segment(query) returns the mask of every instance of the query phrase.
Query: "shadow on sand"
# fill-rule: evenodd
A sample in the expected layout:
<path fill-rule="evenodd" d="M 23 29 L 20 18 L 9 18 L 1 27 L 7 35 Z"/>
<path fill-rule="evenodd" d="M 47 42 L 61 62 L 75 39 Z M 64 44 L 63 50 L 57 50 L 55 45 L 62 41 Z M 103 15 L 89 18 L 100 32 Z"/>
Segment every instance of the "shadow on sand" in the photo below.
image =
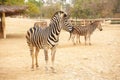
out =
<path fill-rule="evenodd" d="M 25 34 L 7 34 L 6 38 L 9 39 L 14 39 L 25 38 Z"/>
<path fill-rule="evenodd" d="M 58 48 L 71 48 L 81 46 L 79 45 L 74 45 L 71 43 L 65 43 L 67 44 L 62 44 L 58 45 Z"/>

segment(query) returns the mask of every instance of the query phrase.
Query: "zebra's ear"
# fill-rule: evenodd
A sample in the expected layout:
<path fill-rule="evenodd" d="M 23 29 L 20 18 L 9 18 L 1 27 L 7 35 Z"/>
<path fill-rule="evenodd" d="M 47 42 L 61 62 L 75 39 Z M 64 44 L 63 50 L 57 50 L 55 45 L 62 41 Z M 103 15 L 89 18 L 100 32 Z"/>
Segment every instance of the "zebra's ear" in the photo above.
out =
<path fill-rule="evenodd" d="M 62 15 L 61 13 L 61 18 L 67 18 L 67 14 L 63 13 Z"/>
<path fill-rule="evenodd" d="M 59 11 L 61 15 L 61 17 L 66 18 L 67 18 L 67 14 L 65 12 L 61 11 Z"/>
<path fill-rule="evenodd" d="M 63 17 L 67 17 L 67 14 L 64 14 Z"/>

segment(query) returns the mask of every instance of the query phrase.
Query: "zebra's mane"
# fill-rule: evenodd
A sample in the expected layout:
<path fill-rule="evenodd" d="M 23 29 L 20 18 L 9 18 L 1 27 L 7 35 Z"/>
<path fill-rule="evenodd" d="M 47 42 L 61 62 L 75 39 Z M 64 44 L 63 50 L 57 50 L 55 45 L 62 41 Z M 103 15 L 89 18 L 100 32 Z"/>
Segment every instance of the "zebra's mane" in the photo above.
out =
<path fill-rule="evenodd" d="M 97 26 L 97 23 L 100 21 L 95 21 L 91 23 L 87 26 L 90 27 L 94 27 L 94 30 Z"/>
<path fill-rule="evenodd" d="M 62 17 L 67 18 L 68 15 L 66 15 L 68 14 L 63 11 L 58 11 L 50 18 L 52 19 L 53 18 L 60 13 L 64 13 L 64 16 Z"/>
<path fill-rule="evenodd" d="M 65 12 L 61 11 L 57 11 L 51 18 L 49 26 L 54 22 L 55 18 L 55 17 L 60 16 L 57 14 L 61 13 L 65 13 L 63 17 L 66 18 L 67 18 L 67 14 Z"/>
<path fill-rule="evenodd" d="M 59 14 L 60 13 L 65 13 L 62 11 L 58 11 L 55 13 L 54 14 L 51 18 L 51 19 L 55 17 L 54 16 Z"/>
<path fill-rule="evenodd" d="M 54 16 L 58 16 L 58 13 L 60 13 L 60 11 L 57 11 L 51 18 L 49 26 L 50 26 L 50 24 L 54 21 L 52 20 L 56 17 Z"/>

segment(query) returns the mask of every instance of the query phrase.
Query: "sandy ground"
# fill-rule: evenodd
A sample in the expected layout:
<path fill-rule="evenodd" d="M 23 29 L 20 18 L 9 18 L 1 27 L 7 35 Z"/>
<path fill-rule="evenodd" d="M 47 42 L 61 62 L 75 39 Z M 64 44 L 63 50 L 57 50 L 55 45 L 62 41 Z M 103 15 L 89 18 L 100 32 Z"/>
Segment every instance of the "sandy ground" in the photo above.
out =
<path fill-rule="evenodd" d="M 31 59 L 28 47 L 26 43 L 25 35 L 27 30 L 31 27 L 32 27 L 35 20 L 22 19 L 10 18 L 6 18 L 7 34 L 7 39 L 0 39 L 0 80 L 120 80 L 120 25 L 107 25 L 102 28 L 105 29 L 101 32 L 97 30 L 94 33 L 91 38 L 92 45 L 90 46 L 85 46 L 84 44 L 84 40 L 82 37 L 82 43 L 78 45 L 74 46 L 73 47 L 72 41 L 68 41 L 69 35 L 67 32 L 63 31 L 61 32 L 59 45 L 57 49 L 55 63 L 56 73 L 53 73 L 50 71 L 46 73 L 45 68 L 45 63 L 43 50 L 42 49 L 39 53 L 39 68 L 34 70 L 33 72 L 31 69 Z M 50 51 L 49 54 L 50 56 Z"/>

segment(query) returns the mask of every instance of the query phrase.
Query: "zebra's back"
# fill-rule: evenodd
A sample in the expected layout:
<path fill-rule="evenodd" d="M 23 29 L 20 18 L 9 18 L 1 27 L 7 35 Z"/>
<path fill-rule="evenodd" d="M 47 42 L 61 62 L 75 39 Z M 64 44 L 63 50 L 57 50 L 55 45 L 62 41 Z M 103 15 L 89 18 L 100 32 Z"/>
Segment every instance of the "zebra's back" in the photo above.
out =
<path fill-rule="evenodd" d="M 88 27 L 86 26 L 79 26 L 81 27 L 76 27 L 77 31 L 78 29 L 79 35 L 83 36 L 87 35 L 88 31 Z"/>
<path fill-rule="evenodd" d="M 44 31 L 49 32 L 45 30 L 49 30 L 45 28 L 46 29 L 44 29 L 40 27 L 33 27 L 31 28 L 27 31 L 27 33 L 26 37 L 28 45 L 31 45 L 38 48 L 42 48 L 46 45 L 49 45 L 45 42 L 47 42 L 47 38 L 45 38 L 49 35 L 45 33 L 46 32 Z"/>

